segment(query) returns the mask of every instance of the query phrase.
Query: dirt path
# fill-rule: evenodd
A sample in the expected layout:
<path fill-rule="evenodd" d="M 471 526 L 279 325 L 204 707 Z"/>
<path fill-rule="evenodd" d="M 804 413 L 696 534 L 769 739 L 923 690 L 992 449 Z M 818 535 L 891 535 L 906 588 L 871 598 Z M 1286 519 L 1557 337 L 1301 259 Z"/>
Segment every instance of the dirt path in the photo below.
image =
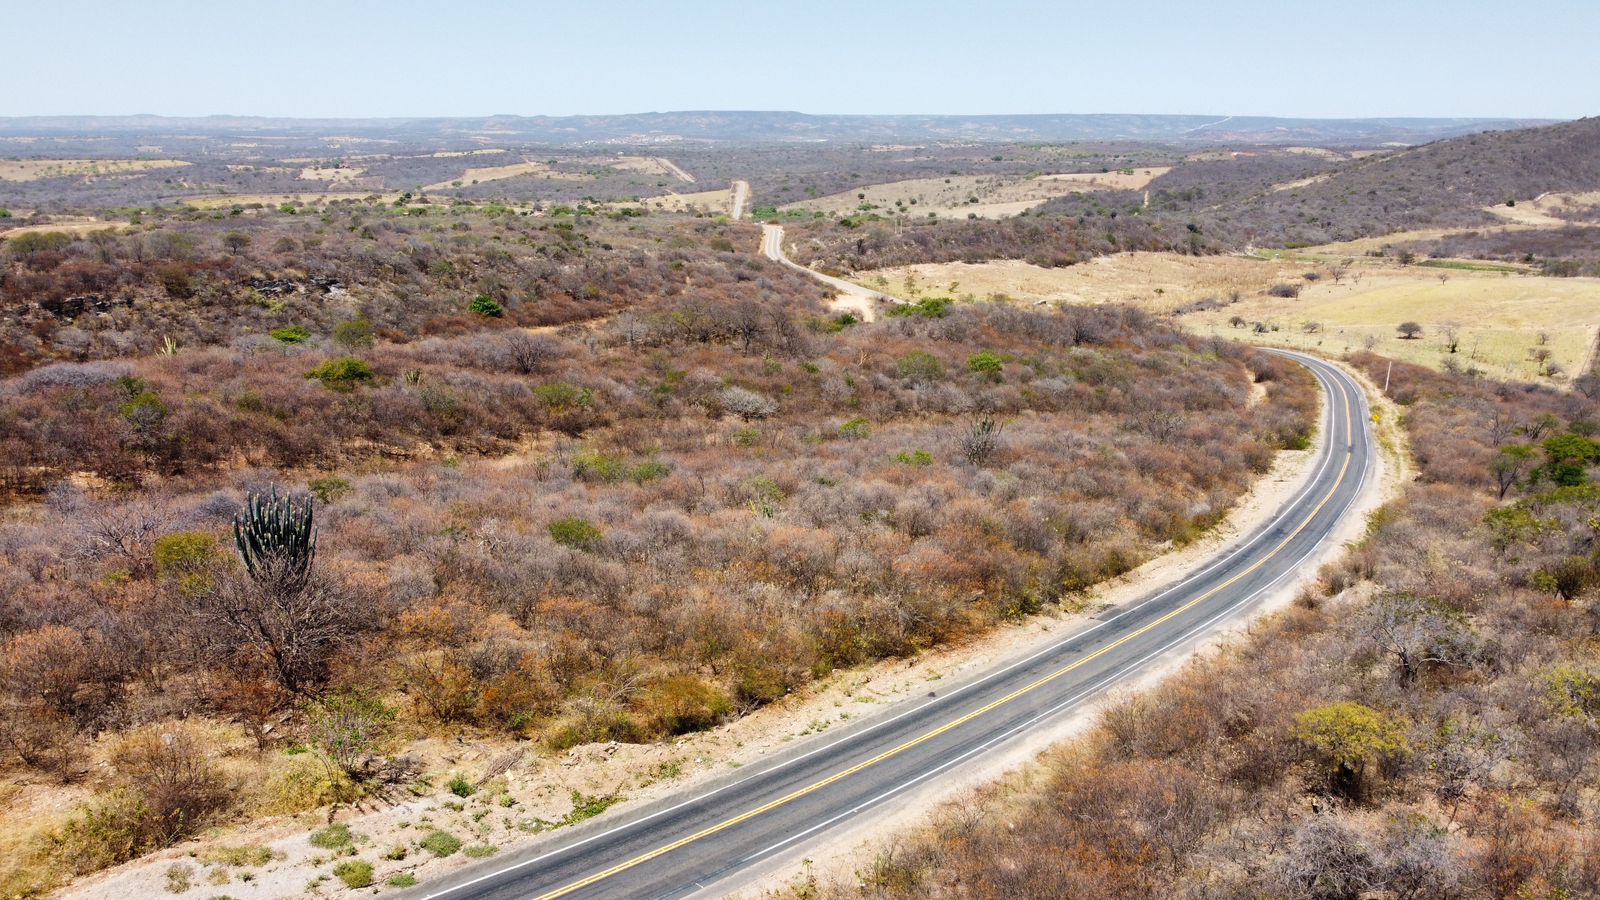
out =
<path fill-rule="evenodd" d="M 742 180 L 733 181 L 733 195 L 731 217 L 736 221 L 742 218 L 744 208 L 748 200 L 750 189 L 749 182 Z"/>
<path fill-rule="evenodd" d="M 689 173 L 667 158 L 657 156 L 656 161 L 665 168 L 682 181 L 686 183 L 695 183 L 696 179 Z"/>
<path fill-rule="evenodd" d="M 782 247 L 784 231 L 781 225 L 763 224 L 762 253 L 770 259 L 813 277 L 838 291 L 828 307 L 836 312 L 853 314 L 863 322 L 874 322 L 877 317 L 876 311 L 879 304 L 905 302 L 889 295 L 866 288 L 848 281 L 823 274 L 798 264 L 788 258 Z"/>

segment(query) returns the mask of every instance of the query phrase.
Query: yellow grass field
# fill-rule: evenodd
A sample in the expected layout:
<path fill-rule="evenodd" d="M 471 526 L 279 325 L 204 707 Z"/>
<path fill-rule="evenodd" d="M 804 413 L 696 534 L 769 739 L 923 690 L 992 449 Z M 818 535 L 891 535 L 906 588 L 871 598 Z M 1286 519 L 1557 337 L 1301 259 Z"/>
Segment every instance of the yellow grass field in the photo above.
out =
<path fill-rule="evenodd" d="M 357 179 L 366 172 L 366 168 L 356 167 L 331 167 L 325 168 L 307 167 L 301 169 L 298 175 L 298 179 L 334 183 L 348 182 Z"/>
<path fill-rule="evenodd" d="M 731 189 L 723 189 L 685 193 L 660 195 L 642 199 L 638 204 L 624 203 L 620 206 L 642 206 L 652 209 L 667 211 L 700 211 L 730 213 L 733 200 L 733 193 Z"/>
<path fill-rule="evenodd" d="M 0 180 L 11 181 L 31 181 L 45 178 L 131 174 L 163 169 L 190 166 L 189 162 L 178 160 L 95 160 L 73 159 L 51 160 L 0 160 Z"/>
<path fill-rule="evenodd" d="M 1475 367 L 1491 377 L 1530 381 L 1549 381 L 1533 351 L 1541 347 L 1567 376 L 1584 371 L 1600 330 L 1600 278 L 1569 278 L 1423 267 L 1402 267 L 1388 261 L 1358 259 L 1340 283 L 1334 283 L 1326 261 L 1334 256 L 1313 252 L 1311 262 L 1304 258 L 1192 257 L 1160 253 L 1119 254 L 1064 268 L 1046 269 L 1016 261 L 922 265 L 860 273 L 854 281 L 902 296 L 955 296 L 963 299 L 1061 303 L 1125 302 L 1166 315 L 1209 297 L 1221 302 L 1220 308 L 1177 315 L 1176 320 L 1189 331 L 1269 344 L 1309 348 L 1336 355 L 1365 349 L 1431 367 Z M 1298 299 L 1270 297 L 1265 290 L 1280 283 L 1302 285 Z M 1400 339 L 1396 327 L 1407 320 L 1423 325 L 1423 335 L 1413 340 Z M 1458 338 L 1456 354 L 1447 352 L 1444 336 L 1453 328 Z M 1302 279 L 1309 270 L 1325 276 L 1314 283 Z M 1230 324 L 1235 315 L 1247 323 L 1241 327 Z M 1258 321 L 1268 330 L 1258 333 L 1253 327 Z"/>
<path fill-rule="evenodd" d="M 288 202 L 314 204 L 342 200 L 358 200 L 374 197 L 384 201 L 390 201 L 400 196 L 398 192 L 349 191 L 304 192 L 303 193 L 214 195 L 183 198 L 180 203 L 202 209 L 245 205 L 254 203 L 273 206 Z"/>
<path fill-rule="evenodd" d="M 425 186 L 423 190 L 444 190 L 453 187 L 504 179 L 525 175 L 540 175 L 549 179 L 573 181 L 589 180 L 590 175 L 556 171 L 543 161 L 525 161 L 507 165 L 476 168 L 469 168 L 459 177 Z"/>
<path fill-rule="evenodd" d="M 920 219 L 932 212 L 942 218 L 997 218 L 1018 214 L 1054 198 L 1074 193 L 1107 190 L 1138 190 L 1170 169 L 1161 166 L 1111 172 L 1047 174 L 1026 178 L 1003 176 L 958 176 L 912 179 L 875 185 L 784 205 L 783 210 L 819 211 L 839 215 L 848 215 L 868 206 L 880 214 L 892 214 L 898 211 Z"/>

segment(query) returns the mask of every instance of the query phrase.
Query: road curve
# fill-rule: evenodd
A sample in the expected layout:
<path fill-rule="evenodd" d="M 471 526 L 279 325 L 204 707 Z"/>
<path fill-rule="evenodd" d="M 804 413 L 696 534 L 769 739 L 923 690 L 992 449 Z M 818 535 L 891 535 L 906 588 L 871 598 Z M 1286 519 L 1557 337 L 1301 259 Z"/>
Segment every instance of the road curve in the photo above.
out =
<path fill-rule="evenodd" d="M 842 827 L 930 779 L 953 776 L 980 754 L 1004 748 L 1031 730 L 1049 728 L 1112 687 L 1151 670 L 1179 648 L 1248 614 L 1275 589 L 1302 572 L 1332 541 L 1364 491 L 1377 455 L 1361 388 L 1343 370 L 1312 356 L 1275 350 L 1309 368 L 1325 394 L 1318 444 L 1310 478 L 1269 520 L 1185 577 L 1127 605 L 1103 611 L 1042 650 L 894 707 L 680 796 L 563 831 L 521 852 L 458 871 L 408 895 L 443 900 L 580 897 L 660 898 L 719 893 L 716 885 L 780 854 L 794 854 L 831 829 Z"/>
<path fill-rule="evenodd" d="M 761 250 L 766 257 L 783 265 L 801 272 L 830 286 L 839 292 L 830 305 L 834 311 L 855 313 L 861 321 L 869 322 L 876 321 L 878 304 L 901 302 L 896 298 L 861 286 L 849 281 L 824 274 L 800 265 L 788 258 L 783 249 L 784 228 L 780 225 L 764 223 Z"/>

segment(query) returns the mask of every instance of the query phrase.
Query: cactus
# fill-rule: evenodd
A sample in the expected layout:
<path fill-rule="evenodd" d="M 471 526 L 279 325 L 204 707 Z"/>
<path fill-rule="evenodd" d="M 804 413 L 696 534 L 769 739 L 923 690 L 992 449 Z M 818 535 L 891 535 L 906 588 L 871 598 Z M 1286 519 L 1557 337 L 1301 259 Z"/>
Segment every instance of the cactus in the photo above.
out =
<path fill-rule="evenodd" d="M 286 577 L 292 580 L 303 580 L 308 574 L 315 554 L 317 533 L 313 523 L 313 504 L 310 498 L 298 503 L 292 497 L 280 496 L 275 485 L 269 495 L 251 494 L 244 509 L 234 519 L 234 532 L 238 551 L 250 575 L 258 579 L 269 577 Z"/>

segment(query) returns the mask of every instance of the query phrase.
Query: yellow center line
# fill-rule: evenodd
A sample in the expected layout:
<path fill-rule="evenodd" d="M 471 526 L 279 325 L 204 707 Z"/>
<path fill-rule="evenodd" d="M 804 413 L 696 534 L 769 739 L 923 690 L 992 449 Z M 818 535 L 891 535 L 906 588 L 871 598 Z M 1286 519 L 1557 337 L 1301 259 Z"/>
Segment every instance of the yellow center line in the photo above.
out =
<path fill-rule="evenodd" d="M 1307 527 L 1332 499 L 1344 481 L 1354 454 L 1347 454 L 1334 485 L 1302 522 L 1267 555 L 1231 578 L 1142 627 L 1093 652 L 1031 683 L 966 714 L 864 761 L 767 803 L 708 827 L 700 831 L 538 896 L 534 900 L 554 900 L 652 860 L 692 843 L 713 835 L 822 789 L 933 739 L 1040 688 L 1162 625 L 1251 574 L 1276 556 Z M 1356 421 L 1350 395 L 1340 386 L 1352 425 Z"/>

